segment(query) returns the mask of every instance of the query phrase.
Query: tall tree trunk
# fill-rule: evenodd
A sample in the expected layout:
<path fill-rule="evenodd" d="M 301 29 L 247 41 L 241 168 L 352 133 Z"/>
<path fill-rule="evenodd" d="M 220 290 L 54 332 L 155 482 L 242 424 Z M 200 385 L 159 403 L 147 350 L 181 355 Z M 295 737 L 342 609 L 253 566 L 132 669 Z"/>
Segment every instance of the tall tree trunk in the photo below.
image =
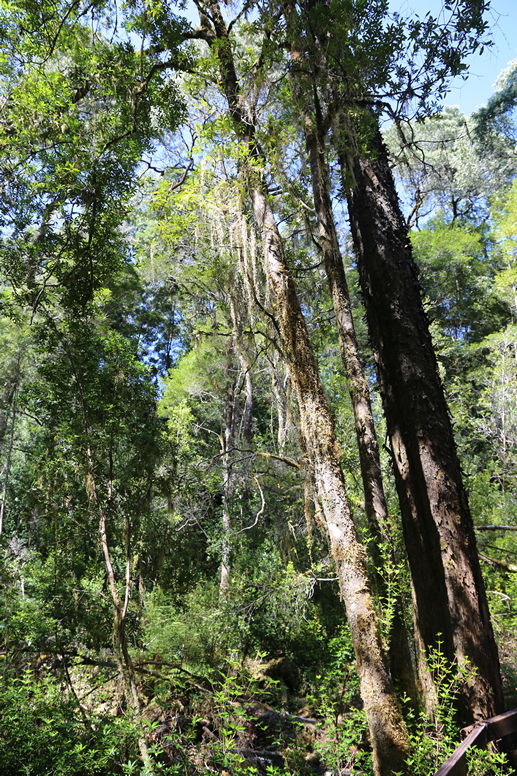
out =
<path fill-rule="evenodd" d="M 335 314 L 342 361 L 347 379 L 353 412 L 358 447 L 365 504 L 365 512 L 371 539 L 369 550 L 373 565 L 373 579 L 379 595 L 385 595 L 387 591 L 382 575 L 383 559 L 381 545 L 392 554 L 391 561 L 396 562 L 391 544 L 388 512 L 383 484 L 379 450 L 372 411 L 369 387 L 360 358 L 353 317 L 350 296 L 334 218 L 330 190 L 330 177 L 326 156 L 325 132 L 316 88 L 313 84 L 313 112 L 307 108 L 307 96 L 303 92 L 303 85 L 299 84 L 297 90 L 299 94 L 303 125 L 311 173 L 313 196 L 318 223 L 319 238 Z M 408 695 L 415 700 L 417 692 L 409 635 L 405 623 L 401 593 L 393 604 L 395 608 L 389 643 L 390 659 L 394 676 Z"/>
<path fill-rule="evenodd" d="M 366 307 L 370 335 L 375 354 L 392 449 L 397 488 L 401 505 L 404 535 L 413 583 L 418 634 L 427 651 L 443 640 L 443 648 L 450 661 L 470 661 L 478 674 L 463 687 L 461 712 L 467 722 L 491 716 L 502 709 L 502 696 L 498 657 L 477 552 L 473 525 L 463 484 L 450 420 L 422 302 L 408 234 L 400 209 L 386 151 L 378 129 L 376 116 L 368 116 L 374 127 L 368 135 L 370 155 L 359 154 L 357 139 L 344 117 L 333 127 L 336 144 L 342 165 L 353 237 L 358 257 L 361 286 Z"/>
<path fill-rule="evenodd" d="M 235 413 L 235 380 L 232 374 L 234 344 L 232 335 L 228 344 L 225 367 L 226 375 L 226 391 L 224 417 L 224 427 L 221 439 L 221 456 L 223 476 L 222 525 L 221 560 L 220 581 L 219 589 L 221 598 L 225 598 L 228 592 L 230 584 L 231 538 L 231 501 L 233 493 L 233 483 L 231 453 L 234 435 Z"/>
<path fill-rule="evenodd" d="M 10 405 L 11 418 L 7 451 L 4 467 L 1 473 L 2 479 L 0 502 L 0 537 L 3 533 L 4 519 L 6 510 L 7 496 L 8 489 L 11 470 L 12 456 L 14 445 L 16 428 L 17 412 L 17 397 L 18 383 L 17 383 L 10 397 L 11 407 Z M 5 436 L 6 427 L 2 431 L 2 436 Z M 0 444 L 4 441 L 2 437 Z M 7 428 L 8 419 L 5 425 Z"/>
<path fill-rule="evenodd" d="M 230 311 L 235 351 L 239 364 L 244 390 L 244 400 L 239 427 L 239 436 L 241 437 L 244 449 L 248 450 L 252 448 L 253 429 L 252 425 L 253 419 L 253 384 L 251 374 L 251 367 L 244 342 L 242 320 L 237 306 L 237 302 L 234 296 L 230 294 Z M 237 284 L 238 291 L 245 291 L 241 284 Z"/>
<path fill-rule="evenodd" d="M 288 435 L 289 419 L 289 394 L 285 387 L 289 388 L 289 376 L 285 375 L 284 386 L 281 381 L 282 371 L 279 354 L 275 347 L 270 362 L 271 369 L 270 370 L 272 391 L 275 399 L 275 404 L 277 419 L 277 448 L 280 455 L 284 453 Z"/>
<path fill-rule="evenodd" d="M 20 382 L 20 356 L 18 356 L 16 363 L 14 376 L 8 378 L 5 384 L 3 393 L 0 399 L 0 450 L 3 445 L 4 440 L 7 430 L 15 396 Z"/>
<path fill-rule="evenodd" d="M 0 452 L 4 455 L 4 443 L 8 428 L 10 426 L 4 466 L 0 475 L 2 479 L 0 502 L 0 536 L 2 535 L 5 515 L 7 495 L 15 437 L 17 416 L 17 400 L 21 379 L 21 355 L 20 352 L 15 357 L 13 365 L 14 366 L 13 373 L 8 379 L 0 402 Z"/>
<path fill-rule="evenodd" d="M 358 538 L 350 512 L 340 461 L 340 453 L 307 330 L 293 282 L 284 259 L 283 245 L 265 189 L 265 185 L 256 171 L 249 170 L 247 184 L 254 216 L 262 237 L 267 276 L 272 292 L 278 329 L 300 408 L 301 428 L 312 463 L 317 490 L 322 503 L 332 553 L 336 563 L 341 594 L 346 607 L 361 685 L 361 692 L 370 732 L 376 774 L 384 776 L 403 770 L 408 748 L 406 731 L 395 697 L 380 636 L 366 568 L 366 553 Z M 244 112 L 229 37 L 219 6 L 214 0 L 208 0 L 207 9 L 213 28 L 212 39 L 218 55 L 222 84 L 239 140 L 254 158 L 261 159 L 260 152 L 254 138 L 254 125 Z"/>
<path fill-rule="evenodd" d="M 319 238 L 335 314 L 342 362 L 347 380 L 354 416 L 365 502 L 365 510 L 369 529 L 373 539 L 372 558 L 378 568 L 381 564 L 379 546 L 383 540 L 389 540 L 387 533 L 388 515 L 382 479 L 379 451 L 375 430 L 369 389 L 360 358 L 352 312 L 351 301 L 337 234 L 330 195 L 330 179 L 326 158 L 325 141 L 317 104 L 314 114 L 302 107 L 303 126 L 311 173 L 314 204 L 318 222 Z"/>
<path fill-rule="evenodd" d="M 275 301 L 276 313 L 283 345 L 296 392 L 300 413 L 301 429 L 312 464 L 317 492 L 322 504 L 331 549 L 336 565 L 341 595 L 345 605 L 355 651 L 363 701 L 371 735 L 376 774 L 389 774 L 403 769 L 407 748 L 405 730 L 396 701 L 378 627 L 374 604 L 369 587 L 366 552 L 358 538 L 349 508 L 340 461 L 341 457 L 308 334 L 294 286 L 283 257 L 283 248 L 271 208 L 263 191 L 256 186 L 252 192 L 253 210 L 264 237 L 264 251 L 269 280 Z"/>

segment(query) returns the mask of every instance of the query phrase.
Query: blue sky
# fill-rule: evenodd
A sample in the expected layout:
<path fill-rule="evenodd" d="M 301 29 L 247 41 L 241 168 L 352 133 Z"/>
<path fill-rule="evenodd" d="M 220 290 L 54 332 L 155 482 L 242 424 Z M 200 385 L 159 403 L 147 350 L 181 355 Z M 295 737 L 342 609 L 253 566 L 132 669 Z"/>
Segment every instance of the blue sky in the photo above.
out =
<path fill-rule="evenodd" d="M 469 114 L 485 104 L 494 91 L 494 84 L 498 76 L 511 60 L 517 58 L 517 0 L 491 0 L 491 10 L 487 16 L 490 26 L 494 45 L 482 54 L 472 56 L 468 62 L 469 71 L 467 80 L 457 79 L 453 82 L 452 89 L 444 102 L 449 105 L 458 105 L 463 112 Z M 441 6 L 440 0 L 390 0 L 390 8 L 404 14 L 413 12 L 423 16 L 428 10 L 436 14 Z"/>

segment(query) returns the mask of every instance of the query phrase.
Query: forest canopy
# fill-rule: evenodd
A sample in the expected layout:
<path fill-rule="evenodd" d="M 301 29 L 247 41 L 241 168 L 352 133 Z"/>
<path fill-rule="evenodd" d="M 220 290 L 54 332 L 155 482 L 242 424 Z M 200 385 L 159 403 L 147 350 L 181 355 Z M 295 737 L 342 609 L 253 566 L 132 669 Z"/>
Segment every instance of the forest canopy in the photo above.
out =
<path fill-rule="evenodd" d="M 2 583 L 0 641 L 0 776 L 226 775 L 269 776 L 433 774 L 457 746 L 462 728 L 516 707 L 516 453 L 517 209 L 515 126 L 517 63 L 509 63 L 485 106 L 469 116 L 442 103 L 453 78 L 466 73 L 465 58 L 491 44 L 487 2 L 445 1 L 439 15 L 391 13 L 385 0 L 316 0 L 230 3 L 141 1 L 15 0 L 0 3 L 0 543 Z M 469 765 L 479 776 L 513 772 L 505 752 L 480 750 Z"/>

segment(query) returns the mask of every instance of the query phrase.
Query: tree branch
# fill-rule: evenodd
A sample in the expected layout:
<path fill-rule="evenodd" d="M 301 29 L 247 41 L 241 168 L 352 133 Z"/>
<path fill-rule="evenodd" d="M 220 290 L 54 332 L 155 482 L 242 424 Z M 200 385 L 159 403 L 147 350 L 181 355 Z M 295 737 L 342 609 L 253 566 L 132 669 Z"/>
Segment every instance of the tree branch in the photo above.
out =
<path fill-rule="evenodd" d="M 488 525 L 484 526 L 475 526 L 475 531 L 517 531 L 517 526 L 501 525 Z"/>

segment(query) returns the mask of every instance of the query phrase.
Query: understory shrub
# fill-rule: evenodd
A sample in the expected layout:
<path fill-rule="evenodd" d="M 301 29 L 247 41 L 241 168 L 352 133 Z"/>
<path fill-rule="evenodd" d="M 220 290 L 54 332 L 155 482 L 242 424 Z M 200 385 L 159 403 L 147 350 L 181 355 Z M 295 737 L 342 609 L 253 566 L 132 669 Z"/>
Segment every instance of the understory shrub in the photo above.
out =
<path fill-rule="evenodd" d="M 87 719 L 82 716 L 75 701 L 63 686 L 51 676 L 39 676 L 34 672 L 29 670 L 14 678 L 4 675 L 0 687 L 0 706 L 2 710 L 0 721 L 0 776 L 117 776 L 125 773 L 124 764 L 137 756 L 137 742 L 138 732 L 134 724 L 126 718 L 109 715 L 89 715 Z"/>
<path fill-rule="evenodd" d="M 461 737 L 455 710 L 455 703 L 462 684 L 469 681 L 473 675 L 473 668 L 468 662 L 458 665 L 451 665 L 441 650 L 439 642 L 437 648 L 431 651 L 427 659 L 427 664 L 433 678 L 437 700 L 433 718 L 424 713 L 416 715 L 410 708 L 406 715 L 410 734 L 411 752 L 408 763 L 414 776 L 428 776 L 440 768 L 460 743 Z M 470 776 L 509 776 L 511 772 L 505 755 L 495 751 L 472 748 L 467 755 L 468 766 L 467 770 Z"/>

